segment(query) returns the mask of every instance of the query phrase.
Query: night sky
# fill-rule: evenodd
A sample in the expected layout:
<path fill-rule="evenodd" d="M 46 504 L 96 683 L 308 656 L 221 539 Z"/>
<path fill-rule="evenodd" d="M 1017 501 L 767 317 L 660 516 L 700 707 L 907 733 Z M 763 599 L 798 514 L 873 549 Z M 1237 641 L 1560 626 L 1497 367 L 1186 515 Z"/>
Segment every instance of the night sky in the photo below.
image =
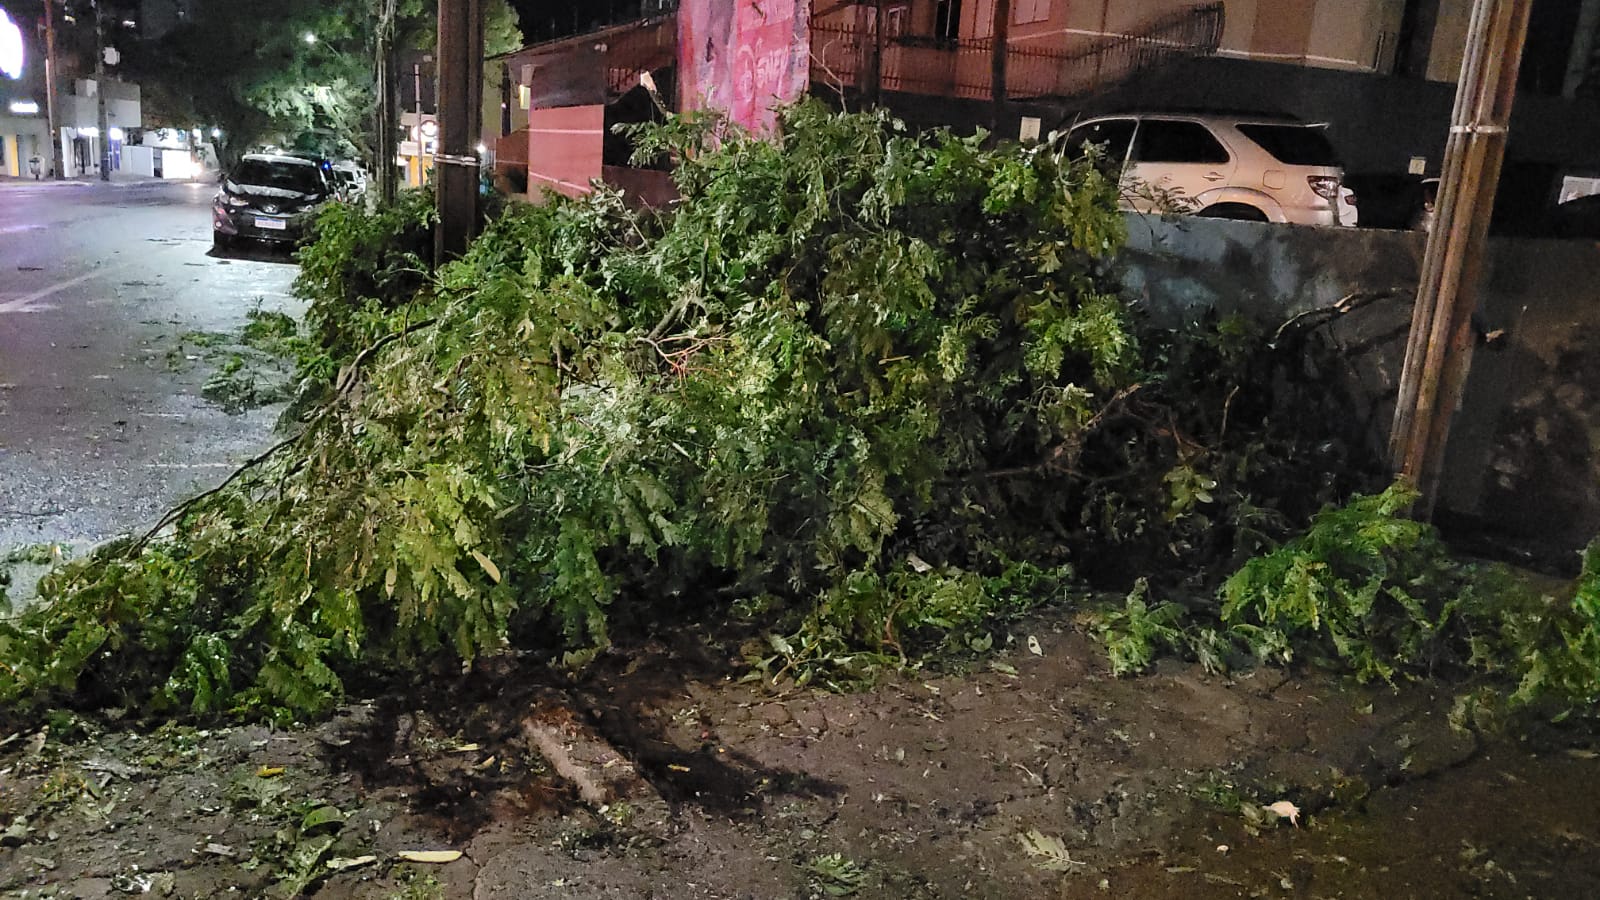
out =
<path fill-rule="evenodd" d="M 508 0 L 518 13 L 525 39 L 530 43 L 573 34 L 612 22 L 625 21 L 641 17 L 644 8 L 659 8 L 664 5 L 663 0 Z"/>

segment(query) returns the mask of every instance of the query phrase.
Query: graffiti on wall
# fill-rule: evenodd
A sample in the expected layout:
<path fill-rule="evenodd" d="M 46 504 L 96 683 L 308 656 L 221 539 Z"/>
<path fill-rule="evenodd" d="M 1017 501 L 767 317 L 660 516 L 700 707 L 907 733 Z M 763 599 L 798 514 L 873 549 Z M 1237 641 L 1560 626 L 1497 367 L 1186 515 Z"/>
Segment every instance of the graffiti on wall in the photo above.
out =
<path fill-rule="evenodd" d="M 725 113 L 731 121 L 757 131 L 768 131 L 774 122 L 773 107 L 798 100 L 807 90 L 809 75 L 809 3 L 805 0 L 682 0 L 679 10 L 680 109 L 716 109 Z"/>

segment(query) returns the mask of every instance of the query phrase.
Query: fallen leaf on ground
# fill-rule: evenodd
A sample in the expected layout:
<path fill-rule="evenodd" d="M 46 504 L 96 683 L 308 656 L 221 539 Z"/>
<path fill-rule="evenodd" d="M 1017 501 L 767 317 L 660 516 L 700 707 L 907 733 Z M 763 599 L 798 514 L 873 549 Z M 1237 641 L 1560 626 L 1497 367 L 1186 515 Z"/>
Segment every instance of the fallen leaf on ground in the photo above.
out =
<path fill-rule="evenodd" d="M 1042 646 L 1036 636 L 1030 635 L 1027 639 L 1027 645 L 1030 652 L 1037 656 L 1043 656 Z"/>
<path fill-rule="evenodd" d="M 460 859 L 463 855 L 461 851 L 454 850 L 432 851 L 421 851 L 410 850 L 397 853 L 399 859 L 411 862 L 424 863 L 448 863 Z"/>
<path fill-rule="evenodd" d="M 1286 800 L 1281 800 L 1272 804 L 1264 806 L 1264 809 L 1290 821 L 1292 825 L 1298 827 L 1299 808 L 1291 802 Z"/>
<path fill-rule="evenodd" d="M 282 767 L 273 767 L 263 765 L 256 772 L 257 777 L 264 778 L 276 777 L 282 775 L 286 770 Z"/>
<path fill-rule="evenodd" d="M 1025 852 L 1035 859 L 1034 865 L 1044 870 L 1062 872 L 1074 866 L 1084 864 L 1072 859 L 1064 843 L 1060 838 L 1046 834 L 1036 829 L 1032 829 L 1017 836 Z"/>
<path fill-rule="evenodd" d="M 326 865 L 330 870 L 339 871 L 365 866 L 377 862 L 377 857 L 373 855 L 365 855 L 360 857 L 350 858 L 336 857 L 327 861 Z"/>
<path fill-rule="evenodd" d="M 205 845 L 202 851 L 208 854 L 229 858 L 237 857 L 236 851 L 231 846 L 213 842 Z"/>

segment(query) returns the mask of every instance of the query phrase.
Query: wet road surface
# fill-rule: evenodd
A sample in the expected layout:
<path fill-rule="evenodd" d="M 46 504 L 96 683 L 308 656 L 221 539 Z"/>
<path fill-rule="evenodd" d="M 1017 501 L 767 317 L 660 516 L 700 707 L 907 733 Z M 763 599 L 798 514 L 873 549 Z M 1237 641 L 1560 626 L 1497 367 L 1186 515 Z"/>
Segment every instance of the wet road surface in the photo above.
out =
<path fill-rule="evenodd" d="M 239 332 L 253 307 L 299 315 L 302 307 L 288 292 L 297 270 L 287 253 L 257 249 L 220 258 L 211 253 L 209 201 L 216 187 L 202 184 L 46 186 L 0 186 L 0 550 L 41 541 L 92 544 L 149 523 L 173 503 L 223 479 L 234 466 L 269 443 L 275 410 L 260 409 L 232 416 L 200 396 L 200 387 L 215 368 L 213 360 L 191 348 L 196 333 Z"/>

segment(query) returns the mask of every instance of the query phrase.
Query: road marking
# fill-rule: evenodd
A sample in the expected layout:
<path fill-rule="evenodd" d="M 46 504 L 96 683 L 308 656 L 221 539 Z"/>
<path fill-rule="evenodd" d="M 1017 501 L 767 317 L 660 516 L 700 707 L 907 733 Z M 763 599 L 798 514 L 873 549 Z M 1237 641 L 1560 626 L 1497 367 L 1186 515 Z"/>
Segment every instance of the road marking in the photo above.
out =
<path fill-rule="evenodd" d="M 15 312 L 26 312 L 31 304 L 66 289 L 110 273 L 112 269 L 107 268 L 91 272 L 56 284 L 12 300 L 0 303 L 0 314 Z"/>
<path fill-rule="evenodd" d="M 240 467 L 236 464 L 223 462 L 216 462 L 212 463 L 147 463 L 145 467 L 151 469 L 236 469 Z"/>

